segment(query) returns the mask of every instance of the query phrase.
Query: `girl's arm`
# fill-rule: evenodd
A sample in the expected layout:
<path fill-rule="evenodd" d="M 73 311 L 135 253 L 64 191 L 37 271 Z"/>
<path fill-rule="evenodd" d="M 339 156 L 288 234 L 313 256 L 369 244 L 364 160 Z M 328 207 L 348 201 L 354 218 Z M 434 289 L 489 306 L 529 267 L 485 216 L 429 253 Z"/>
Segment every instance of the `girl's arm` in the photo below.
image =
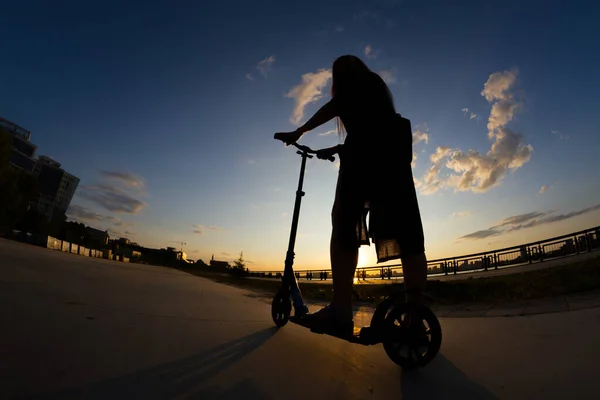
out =
<path fill-rule="evenodd" d="M 308 131 L 312 130 L 326 123 L 335 117 L 338 116 L 335 104 L 332 99 L 317 111 L 307 122 L 297 129 L 297 132 L 303 134 Z"/>

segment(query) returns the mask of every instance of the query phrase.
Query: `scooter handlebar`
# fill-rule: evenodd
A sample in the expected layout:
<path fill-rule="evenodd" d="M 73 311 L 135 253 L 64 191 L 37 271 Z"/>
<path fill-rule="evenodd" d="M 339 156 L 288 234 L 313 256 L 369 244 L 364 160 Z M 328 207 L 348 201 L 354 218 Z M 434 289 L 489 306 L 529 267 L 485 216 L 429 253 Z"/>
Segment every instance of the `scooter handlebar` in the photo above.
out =
<path fill-rule="evenodd" d="M 318 150 L 314 150 L 307 146 L 298 144 L 299 143 L 293 143 L 293 145 L 301 151 L 305 152 L 309 154 L 317 154 Z M 335 157 L 334 156 L 330 156 L 330 157 L 324 159 L 330 160 L 329 161 L 333 162 L 335 161 Z"/>
<path fill-rule="evenodd" d="M 317 154 L 318 150 L 314 150 L 307 146 L 298 144 L 298 143 L 295 142 L 291 144 L 300 150 L 301 151 L 310 154 Z M 336 161 L 334 156 L 329 156 L 331 157 L 327 157 L 326 159 L 332 162 Z M 278 139 L 277 137 L 274 138 Z"/>

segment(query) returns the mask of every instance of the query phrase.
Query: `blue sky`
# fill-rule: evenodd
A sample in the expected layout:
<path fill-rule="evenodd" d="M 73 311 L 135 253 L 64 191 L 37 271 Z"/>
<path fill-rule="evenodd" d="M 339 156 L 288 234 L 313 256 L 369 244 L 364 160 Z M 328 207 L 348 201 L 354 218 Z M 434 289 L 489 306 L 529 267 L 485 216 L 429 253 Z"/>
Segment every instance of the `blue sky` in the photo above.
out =
<path fill-rule="evenodd" d="M 338 55 L 358 55 L 388 82 L 398 111 L 412 121 L 414 136 L 414 171 L 425 230 L 427 254 L 430 259 L 493 249 L 546 238 L 600 225 L 599 136 L 600 53 L 598 48 L 600 4 L 580 1 L 493 1 L 451 2 L 381 0 L 377 1 L 231 2 L 124 2 L 21 2 L 0 6 L 0 115 L 32 131 L 32 141 L 39 146 L 38 155 L 50 155 L 82 180 L 69 213 L 70 217 L 152 247 L 177 246 L 180 241 L 191 258 L 232 260 L 242 251 L 253 269 L 283 269 L 300 160 L 293 150 L 272 139 L 275 132 L 291 130 L 311 116 L 328 98 L 331 64 Z M 314 159 L 308 162 L 296 253 L 297 268 L 327 267 L 331 209 L 338 165 Z M 303 136 L 302 143 L 317 148 L 338 144 L 333 122 Z M 361 264 L 374 264 L 374 248 L 361 248 Z"/>

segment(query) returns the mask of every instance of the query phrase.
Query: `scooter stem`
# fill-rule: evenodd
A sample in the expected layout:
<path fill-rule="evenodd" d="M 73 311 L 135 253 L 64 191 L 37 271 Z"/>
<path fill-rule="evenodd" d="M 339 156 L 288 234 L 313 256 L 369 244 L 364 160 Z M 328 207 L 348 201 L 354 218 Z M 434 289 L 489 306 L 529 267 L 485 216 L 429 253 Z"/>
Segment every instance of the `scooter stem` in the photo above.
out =
<path fill-rule="evenodd" d="M 298 186 L 296 193 L 295 202 L 289 241 L 285 264 L 283 280 L 284 280 L 284 285 L 288 287 L 291 295 L 296 312 L 306 312 L 306 308 L 293 270 L 295 240 L 296 238 L 301 204 L 301 200 L 305 193 L 302 191 L 307 158 L 312 158 L 307 151 L 298 151 L 302 158 Z"/>

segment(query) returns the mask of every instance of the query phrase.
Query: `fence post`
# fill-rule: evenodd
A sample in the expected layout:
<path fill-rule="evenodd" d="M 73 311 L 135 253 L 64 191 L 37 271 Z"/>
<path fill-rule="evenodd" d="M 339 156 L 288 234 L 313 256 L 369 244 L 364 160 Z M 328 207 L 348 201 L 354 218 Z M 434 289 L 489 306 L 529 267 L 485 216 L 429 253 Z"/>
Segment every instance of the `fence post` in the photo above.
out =
<path fill-rule="evenodd" d="M 494 253 L 494 269 L 497 270 L 498 268 L 498 258 L 496 253 Z"/>
<path fill-rule="evenodd" d="M 576 236 L 574 236 L 574 238 L 576 254 L 579 254 L 580 253 L 579 238 Z"/>
<path fill-rule="evenodd" d="M 531 248 L 528 247 L 527 250 L 528 263 L 531 264 L 532 264 L 532 261 Z"/>
<path fill-rule="evenodd" d="M 453 260 L 453 272 L 455 276 L 457 273 L 457 264 L 456 260 Z"/>
<path fill-rule="evenodd" d="M 542 245 L 540 244 L 542 243 L 538 244 L 538 246 L 540 257 L 540 262 L 544 261 L 544 249 Z"/>
<path fill-rule="evenodd" d="M 587 252 L 590 252 L 591 250 L 591 243 L 589 231 L 588 233 L 587 231 L 585 235 L 586 243 Z"/>

